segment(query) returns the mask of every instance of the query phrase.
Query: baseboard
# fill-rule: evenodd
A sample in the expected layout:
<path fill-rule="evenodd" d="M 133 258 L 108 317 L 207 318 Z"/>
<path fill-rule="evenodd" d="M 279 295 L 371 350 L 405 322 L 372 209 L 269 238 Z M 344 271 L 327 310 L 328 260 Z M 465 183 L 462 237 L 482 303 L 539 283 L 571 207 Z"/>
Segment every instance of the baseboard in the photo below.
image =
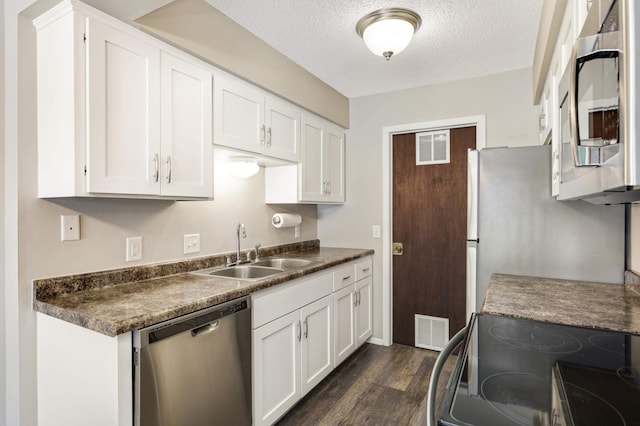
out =
<path fill-rule="evenodd" d="M 369 343 L 381 346 L 385 346 L 383 340 L 384 339 L 373 337 L 372 337 L 367 340 L 367 343 Z"/>

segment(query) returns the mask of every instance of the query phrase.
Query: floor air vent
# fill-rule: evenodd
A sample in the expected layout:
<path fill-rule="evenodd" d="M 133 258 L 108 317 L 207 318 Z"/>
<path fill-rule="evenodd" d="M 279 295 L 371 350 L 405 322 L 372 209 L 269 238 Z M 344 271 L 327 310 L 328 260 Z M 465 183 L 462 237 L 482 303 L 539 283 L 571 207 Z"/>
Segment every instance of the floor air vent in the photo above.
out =
<path fill-rule="evenodd" d="M 415 314 L 415 346 L 422 348 L 439 351 L 443 350 L 449 340 L 449 319 Z"/>

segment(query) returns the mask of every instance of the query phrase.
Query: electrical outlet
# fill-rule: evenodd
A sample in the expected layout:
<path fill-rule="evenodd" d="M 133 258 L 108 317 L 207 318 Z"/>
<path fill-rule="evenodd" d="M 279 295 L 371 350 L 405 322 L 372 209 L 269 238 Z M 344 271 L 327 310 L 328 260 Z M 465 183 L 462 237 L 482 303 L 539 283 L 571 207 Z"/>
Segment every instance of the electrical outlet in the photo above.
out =
<path fill-rule="evenodd" d="M 80 222 L 79 215 L 61 215 L 61 241 L 67 241 L 80 240 Z"/>
<path fill-rule="evenodd" d="M 142 237 L 127 237 L 126 240 L 126 262 L 134 261 L 138 260 L 142 260 Z"/>
<path fill-rule="evenodd" d="M 380 225 L 373 225 L 372 228 L 372 237 L 375 238 L 381 238 L 381 229 Z"/>
<path fill-rule="evenodd" d="M 200 234 L 185 234 L 184 237 L 184 243 L 183 241 L 184 249 L 184 254 L 197 253 L 200 251 Z"/>

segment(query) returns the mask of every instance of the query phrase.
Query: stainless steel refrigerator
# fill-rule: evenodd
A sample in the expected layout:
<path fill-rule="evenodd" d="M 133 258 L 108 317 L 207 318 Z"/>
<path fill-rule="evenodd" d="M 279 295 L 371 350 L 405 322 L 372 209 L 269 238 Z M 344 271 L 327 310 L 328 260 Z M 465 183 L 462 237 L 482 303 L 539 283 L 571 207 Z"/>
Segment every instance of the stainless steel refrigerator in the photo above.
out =
<path fill-rule="evenodd" d="M 550 145 L 513 148 L 492 148 L 469 152 L 467 259 L 467 288 L 472 289 L 474 280 L 476 292 L 467 291 L 467 306 L 480 310 L 492 273 L 498 273 L 615 283 L 622 284 L 625 264 L 625 214 L 623 205 L 594 205 L 581 201 L 557 201 L 551 195 L 551 158 Z"/>

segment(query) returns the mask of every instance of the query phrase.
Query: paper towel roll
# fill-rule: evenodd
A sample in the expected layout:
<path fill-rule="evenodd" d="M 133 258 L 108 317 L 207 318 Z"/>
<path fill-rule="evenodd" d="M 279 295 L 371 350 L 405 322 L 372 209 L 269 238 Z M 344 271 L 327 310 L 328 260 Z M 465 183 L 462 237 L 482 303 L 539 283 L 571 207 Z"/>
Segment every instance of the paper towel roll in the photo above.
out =
<path fill-rule="evenodd" d="M 301 224 L 302 219 L 299 214 L 279 213 L 275 213 L 272 218 L 272 223 L 274 227 L 279 228 L 293 227 Z"/>

